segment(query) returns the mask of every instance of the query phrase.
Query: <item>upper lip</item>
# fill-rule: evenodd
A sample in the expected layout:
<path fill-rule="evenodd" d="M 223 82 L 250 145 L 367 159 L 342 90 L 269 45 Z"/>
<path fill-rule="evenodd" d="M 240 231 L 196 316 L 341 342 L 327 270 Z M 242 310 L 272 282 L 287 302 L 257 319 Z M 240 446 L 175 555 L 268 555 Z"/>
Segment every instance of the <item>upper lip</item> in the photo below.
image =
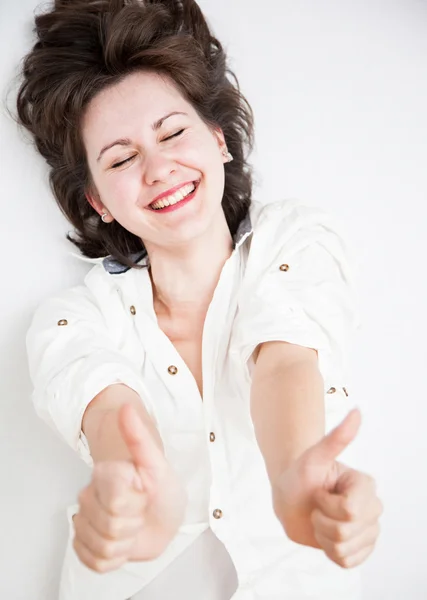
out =
<path fill-rule="evenodd" d="M 151 204 L 152 204 L 166 197 L 171 195 L 183 187 L 189 184 L 193 184 L 197 185 L 196 181 L 191 180 L 187 182 L 178 184 L 172 188 L 164 192 L 163 192 L 154 198 L 150 203 Z"/>

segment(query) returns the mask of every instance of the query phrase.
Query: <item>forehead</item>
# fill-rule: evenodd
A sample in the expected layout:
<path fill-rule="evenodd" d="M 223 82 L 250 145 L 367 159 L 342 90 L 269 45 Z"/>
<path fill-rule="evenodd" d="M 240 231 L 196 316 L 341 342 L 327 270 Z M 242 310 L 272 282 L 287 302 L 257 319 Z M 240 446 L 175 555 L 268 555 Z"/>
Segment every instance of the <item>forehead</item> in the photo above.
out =
<path fill-rule="evenodd" d="M 194 109 L 185 99 L 171 80 L 166 77 L 155 73 L 143 72 L 136 72 L 126 76 L 123 80 L 102 90 L 90 102 L 86 108 L 82 121 L 83 136 L 88 142 L 93 134 L 98 137 L 100 133 L 111 132 L 112 127 L 118 126 L 135 125 L 136 118 L 140 123 L 143 121 L 150 125 L 157 119 L 162 116 L 165 111 L 180 108 L 185 108 L 185 112 L 191 114 Z"/>

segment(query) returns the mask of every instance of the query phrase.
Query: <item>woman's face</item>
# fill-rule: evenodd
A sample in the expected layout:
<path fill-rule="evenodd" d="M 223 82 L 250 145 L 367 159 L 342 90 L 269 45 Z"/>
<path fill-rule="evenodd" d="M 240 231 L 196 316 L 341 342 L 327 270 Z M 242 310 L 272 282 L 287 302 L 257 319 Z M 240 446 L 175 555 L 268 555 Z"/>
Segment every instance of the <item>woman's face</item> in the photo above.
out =
<path fill-rule="evenodd" d="M 123 81 L 99 93 L 87 107 L 82 124 L 82 133 L 89 166 L 96 191 L 87 191 L 87 199 L 98 213 L 109 211 L 108 221 L 117 220 L 122 226 L 142 239 L 146 246 L 172 246 L 189 241 L 202 234 L 218 217 L 224 190 L 224 138 L 220 129 L 213 131 L 202 121 L 192 106 L 182 96 L 173 84 L 154 73 L 139 72 L 128 75 Z M 165 193 L 170 205 L 182 196 L 171 194 L 184 186 L 183 193 L 191 191 L 194 182 L 197 186 L 189 201 L 179 201 L 172 210 L 155 210 L 153 203 L 156 197 Z"/>

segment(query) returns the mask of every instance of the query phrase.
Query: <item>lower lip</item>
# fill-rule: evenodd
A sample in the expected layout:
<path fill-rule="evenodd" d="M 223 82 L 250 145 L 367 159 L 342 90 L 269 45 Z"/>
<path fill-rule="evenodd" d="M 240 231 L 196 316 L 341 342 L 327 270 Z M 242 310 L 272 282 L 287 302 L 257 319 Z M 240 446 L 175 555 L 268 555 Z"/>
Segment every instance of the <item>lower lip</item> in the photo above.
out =
<path fill-rule="evenodd" d="M 161 214 L 163 214 L 171 212 L 177 210 L 187 204 L 194 198 L 198 188 L 199 184 L 197 184 L 195 189 L 192 193 L 187 196 L 182 200 L 170 206 L 160 209 L 156 209 L 149 207 L 151 211 Z"/>

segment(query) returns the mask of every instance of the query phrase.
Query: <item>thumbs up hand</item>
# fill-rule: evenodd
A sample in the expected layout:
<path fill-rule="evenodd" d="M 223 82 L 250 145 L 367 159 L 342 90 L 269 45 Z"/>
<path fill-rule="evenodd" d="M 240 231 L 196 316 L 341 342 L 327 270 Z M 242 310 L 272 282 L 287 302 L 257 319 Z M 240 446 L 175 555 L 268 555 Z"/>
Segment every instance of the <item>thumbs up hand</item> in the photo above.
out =
<path fill-rule="evenodd" d="M 185 490 L 133 406 L 125 403 L 118 412 L 118 423 L 121 434 L 131 455 L 131 460 L 110 460 L 95 463 L 90 484 L 79 495 L 80 510 L 73 520 L 76 533 L 73 546 L 80 560 L 92 570 L 102 573 L 116 569 L 128 561 L 152 560 L 160 556 L 177 532 L 184 518 L 186 503 Z"/>
<path fill-rule="evenodd" d="M 380 530 L 378 520 L 383 511 L 383 506 L 376 494 L 375 482 L 371 476 L 350 468 L 336 461 L 337 456 L 354 440 L 360 425 L 361 416 L 359 409 L 353 409 L 340 424 L 321 440 L 302 454 L 278 479 L 273 488 L 273 505 L 277 516 L 289 538 L 298 543 L 322 549 L 332 561 L 345 568 L 350 568 L 361 564 L 373 550 Z"/>

